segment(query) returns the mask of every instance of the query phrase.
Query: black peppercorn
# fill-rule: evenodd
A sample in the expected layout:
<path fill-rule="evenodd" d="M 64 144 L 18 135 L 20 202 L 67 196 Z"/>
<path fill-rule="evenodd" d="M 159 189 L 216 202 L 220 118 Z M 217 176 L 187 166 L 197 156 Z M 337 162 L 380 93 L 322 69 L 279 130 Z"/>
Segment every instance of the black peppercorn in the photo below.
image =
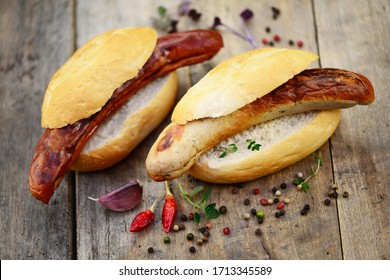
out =
<path fill-rule="evenodd" d="M 237 194 L 238 193 L 238 189 L 237 188 L 233 188 L 232 190 L 232 194 Z"/>
<path fill-rule="evenodd" d="M 339 192 L 335 191 L 332 193 L 332 197 L 336 199 L 338 198 L 338 193 Z"/>
<path fill-rule="evenodd" d="M 253 208 L 252 210 L 251 208 L 251 213 L 252 215 L 256 215 L 257 211 L 257 210 Z"/>
<path fill-rule="evenodd" d="M 289 40 L 288 42 L 290 46 L 293 46 L 294 45 L 294 41 L 293 40 Z"/>
<path fill-rule="evenodd" d="M 269 33 L 271 32 L 271 28 L 270 27 L 266 27 L 265 30 L 268 34 Z"/>
<path fill-rule="evenodd" d="M 194 235 L 192 233 L 188 233 L 186 236 L 187 240 L 193 240 L 194 239 Z"/>
<path fill-rule="evenodd" d="M 307 214 L 307 210 L 303 209 L 300 211 L 301 216 L 302 215 L 306 215 Z"/>
<path fill-rule="evenodd" d="M 153 253 L 154 251 L 153 247 L 149 247 L 148 249 L 148 253 Z"/>
<path fill-rule="evenodd" d="M 279 212 L 276 212 L 275 215 L 276 218 L 279 218 L 281 216 Z"/>
<path fill-rule="evenodd" d="M 251 204 L 250 203 L 250 200 L 248 198 L 244 200 L 244 204 L 247 205 Z"/>
<path fill-rule="evenodd" d="M 305 204 L 303 209 L 307 211 L 311 210 L 310 209 L 310 205 L 309 204 Z"/>
<path fill-rule="evenodd" d="M 280 215 L 280 216 L 284 216 L 286 212 L 284 209 L 283 209 L 279 211 Z"/>
<path fill-rule="evenodd" d="M 225 206 L 221 206 L 219 209 L 220 214 L 225 214 L 227 211 L 227 207 Z"/>
<path fill-rule="evenodd" d="M 331 204 L 331 200 L 329 199 L 325 199 L 324 202 L 325 205 L 330 205 Z"/>
<path fill-rule="evenodd" d="M 187 221 L 188 217 L 186 216 L 188 215 L 182 214 L 180 218 L 181 218 L 182 221 Z"/>
<path fill-rule="evenodd" d="M 208 229 L 205 227 L 201 227 L 199 230 L 202 234 Z"/>
<path fill-rule="evenodd" d="M 272 193 L 275 194 L 278 189 L 279 188 L 273 187 L 272 189 Z"/>
<path fill-rule="evenodd" d="M 287 188 L 287 184 L 285 183 L 283 183 L 280 185 L 281 189 L 286 189 Z"/>
<path fill-rule="evenodd" d="M 185 229 L 185 225 L 183 224 L 179 224 L 179 230 L 184 230 Z"/>
<path fill-rule="evenodd" d="M 274 204 L 276 204 L 280 201 L 279 198 L 274 198 L 273 200 Z"/>
<path fill-rule="evenodd" d="M 258 223 L 258 224 L 262 224 L 264 222 L 264 218 L 259 218 L 257 219 Z"/>
<path fill-rule="evenodd" d="M 271 47 L 274 46 L 274 42 L 270 41 L 272 42 L 269 42 L 269 44 Z"/>
<path fill-rule="evenodd" d="M 349 193 L 346 191 L 343 192 L 343 197 L 345 198 L 349 197 Z"/>
<path fill-rule="evenodd" d="M 196 250 L 194 246 L 191 246 L 189 249 L 189 250 L 191 253 L 195 253 Z"/>
<path fill-rule="evenodd" d="M 203 235 L 207 237 L 211 236 L 210 235 L 210 232 L 207 230 L 203 232 Z"/>
<path fill-rule="evenodd" d="M 259 228 L 255 230 L 255 235 L 257 236 L 261 236 L 262 234 L 261 228 L 260 230 Z"/>

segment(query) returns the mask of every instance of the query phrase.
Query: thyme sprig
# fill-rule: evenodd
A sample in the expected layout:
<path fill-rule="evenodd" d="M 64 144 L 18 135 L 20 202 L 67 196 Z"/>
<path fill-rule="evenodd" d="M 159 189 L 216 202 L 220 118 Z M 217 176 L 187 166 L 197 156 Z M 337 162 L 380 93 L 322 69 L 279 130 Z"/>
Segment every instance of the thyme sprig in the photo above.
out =
<path fill-rule="evenodd" d="M 316 151 L 316 155 L 315 158 L 317 162 L 317 165 L 315 171 L 311 166 L 310 169 L 310 176 L 308 176 L 304 181 L 302 178 L 298 178 L 294 180 L 293 184 L 298 186 L 297 187 L 306 193 L 309 189 L 310 187 L 308 183 L 307 182 L 318 173 L 321 165 L 322 167 L 322 162 L 321 151 L 317 150 L 319 151 Z"/>
<path fill-rule="evenodd" d="M 218 157 L 220 158 L 224 158 L 227 154 L 234 153 L 238 150 L 238 149 L 237 145 L 233 143 L 234 144 L 228 144 L 228 147 L 227 148 L 222 146 L 217 148 L 216 150 L 218 150 L 222 152 L 220 156 Z"/>
<path fill-rule="evenodd" d="M 204 190 L 204 186 L 198 186 L 193 189 L 189 192 L 185 191 L 179 181 L 178 186 L 183 197 L 185 201 L 186 201 L 193 207 L 194 211 L 194 220 L 195 224 L 199 225 L 201 218 L 201 211 L 207 219 L 213 219 L 218 218 L 220 214 L 216 208 L 216 203 L 211 203 L 207 204 L 207 201 L 211 193 L 211 189 L 210 187 L 205 190 L 201 196 L 201 198 L 195 201 L 195 197 L 199 196 L 200 193 Z"/>
<path fill-rule="evenodd" d="M 247 139 L 246 142 L 250 144 L 248 145 L 247 149 L 254 151 L 257 150 L 255 151 L 259 151 L 261 146 L 261 144 L 256 143 L 256 141 L 252 139 Z"/>

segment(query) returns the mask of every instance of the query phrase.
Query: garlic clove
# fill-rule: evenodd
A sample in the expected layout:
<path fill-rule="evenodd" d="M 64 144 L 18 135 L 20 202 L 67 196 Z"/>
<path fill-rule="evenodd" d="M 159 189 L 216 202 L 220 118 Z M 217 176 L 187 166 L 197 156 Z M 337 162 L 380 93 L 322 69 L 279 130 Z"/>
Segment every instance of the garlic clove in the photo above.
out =
<path fill-rule="evenodd" d="M 143 190 L 142 184 L 137 180 L 131 181 L 110 192 L 103 195 L 97 198 L 88 197 L 92 200 L 98 202 L 102 205 L 108 209 L 115 211 L 126 211 L 134 208 L 141 202 Z"/>

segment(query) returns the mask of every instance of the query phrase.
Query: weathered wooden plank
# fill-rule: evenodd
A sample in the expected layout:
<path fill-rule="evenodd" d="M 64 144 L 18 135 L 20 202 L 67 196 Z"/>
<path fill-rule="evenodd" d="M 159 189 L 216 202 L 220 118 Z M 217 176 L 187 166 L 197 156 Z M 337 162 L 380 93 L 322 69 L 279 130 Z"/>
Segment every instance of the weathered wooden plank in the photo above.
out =
<path fill-rule="evenodd" d="M 46 86 L 51 76 L 56 70 L 73 52 L 73 33 L 72 29 L 73 1 L 0 1 L 0 8 L 0 122 L 0 149 L 1 153 L 0 162 L 1 171 L 0 176 L 0 202 L 1 212 L 0 235 L 0 259 L 67 259 L 72 258 L 72 223 L 69 205 L 69 194 L 66 179 L 61 185 L 48 206 L 34 199 L 28 189 L 28 171 L 35 147 L 43 131 L 40 127 L 40 108 Z"/>
<path fill-rule="evenodd" d="M 291 184 L 295 174 L 301 171 L 308 175 L 310 166 L 315 166 L 314 155 L 280 172 L 246 184 L 236 195 L 231 194 L 234 185 L 224 186 L 204 184 L 213 188 L 210 200 L 227 206 L 229 214 L 211 221 L 213 225 L 210 241 L 197 249 L 196 254 L 189 254 L 188 247 L 193 244 L 185 239 L 185 234 L 190 231 L 200 236 L 192 222 L 185 222 L 186 231 L 177 233 L 169 233 L 171 244 L 163 244 L 162 240 L 165 235 L 160 225 L 160 218 L 161 205 L 156 209 L 156 223 L 145 231 L 138 234 L 128 234 L 129 224 L 136 213 L 150 206 L 152 202 L 163 190 L 163 184 L 152 182 L 148 177 L 144 168 L 144 161 L 150 146 L 168 120 L 147 138 L 129 157 L 117 165 L 105 171 L 77 175 L 77 240 L 78 258 L 83 259 L 266 259 L 341 259 L 341 250 L 336 205 L 326 208 L 322 204 L 324 194 L 332 183 L 332 171 L 329 147 L 326 143 L 322 149 L 324 164 L 318 176 L 313 179 L 310 191 L 306 194 L 297 191 L 291 186 L 283 193 L 291 199 L 291 204 L 286 207 L 287 215 L 278 220 L 274 217 L 275 207 L 264 207 L 267 216 L 265 224 L 259 226 L 253 218 L 249 222 L 242 220 L 242 215 L 253 207 L 260 208 L 259 203 L 260 196 L 255 197 L 250 193 L 255 186 L 261 189 L 262 197 L 272 198 L 271 188 L 285 181 Z M 303 40 L 305 49 L 316 52 L 317 48 L 316 43 L 311 1 L 277 1 L 277 7 L 281 10 L 281 14 L 277 20 L 272 20 L 271 1 L 193 1 L 193 7 L 202 13 L 202 19 L 196 23 L 187 18 L 180 18 L 179 30 L 198 28 L 208 28 L 212 23 L 215 16 L 220 16 L 223 22 L 242 31 L 243 27 L 239 14 L 244 8 L 251 8 L 256 16 L 249 22 L 249 28 L 259 42 L 263 36 L 272 39 L 273 34 L 279 34 L 283 40 L 275 46 L 288 47 L 288 40 Z M 138 1 L 130 6 L 126 3 L 120 1 L 107 3 L 101 2 L 79 1 L 77 6 L 78 46 L 94 35 L 107 29 L 123 26 L 152 25 L 152 18 L 157 16 L 156 12 L 158 5 L 163 4 L 172 17 L 177 18 L 176 11 L 179 1 Z M 134 212 L 118 214 L 105 210 L 99 205 L 87 200 L 87 196 L 97 196 L 135 177 L 144 182 L 144 201 Z M 186 74 L 187 69 L 180 70 L 180 96 L 184 94 L 186 88 L 200 79 L 206 72 L 220 61 L 235 54 L 251 49 L 250 44 L 221 29 L 225 42 L 225 48 L 212 61 L 190 68 L 190 75 Z M 173 189 L 179 201 L 179 214 L 190 212 L 192 208 L 181 199 L 177 186 L 179 180 L 187 189 L 200 183 L 184 175 L 181 179 L 172 181 Z M 306 202 L 312 206 L 310 214 L 304 217 L 299 214 L 300 209 Z M 222 229 L 228 225 L 232 231 L 231 235 L 223 236 Z M 263 232 L 262 237 L 254 236 L 255 228 L 261 228 Z M 156 253 L 148 254 L 146 250 L 150 246 L 154 247 Z M 243 205 L 243 200 L 248 197 L 252 204 L 248 206 Z M 264 30 L 268 25 L 272 29 L 269 34 Z"/>
<path fill-rule="evenodd" d="M 340 186 L 340 191 L 349 191 L 350 199 L 339 199 L 337 204 L 338 208 L 343 249 L 343 259 L 390 259 L 390 212 L 387 205 L 390 197 L 390 190 L 388 186 L 390 175 L 388 168 L 390 164 L 390 153 L 388 147 L 390 136 L 388 109 L 390 105 L 388 95 L 390 68 L 390 59 L 388 50 L 390 18 L 390 1 L 315 1 L 315 7 L 319 38 L 320 51 L 322 66 L 345 68 L 364 74 L 372 80 L 376 94 L 376 102 L 368 107 L 357 107 L 345 111 L 339 128 L 336 132 L 333 143 L 333 157 L 336 183 Z"/>

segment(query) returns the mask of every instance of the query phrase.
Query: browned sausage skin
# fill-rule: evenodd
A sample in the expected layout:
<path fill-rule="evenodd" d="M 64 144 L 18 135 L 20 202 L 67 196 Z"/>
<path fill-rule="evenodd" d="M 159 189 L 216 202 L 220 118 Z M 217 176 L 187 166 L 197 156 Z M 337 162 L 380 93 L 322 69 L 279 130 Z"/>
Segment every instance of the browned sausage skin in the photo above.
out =
<path fill-rule="evenodd" d="M 119 88 L 115 91 L 110 99 L 100 111 L 88 118 L 80 120 L 71 125 L 56 129 L 46 129 L 36 148 L 32 161 L 29 174 L 29 182 L 30 190 L 33 196 L 45 203 L 48 203 L 54 192 L 69 169 L 82 150 L 86 143 L 98 128 L 108 117 L 114 113 L 132 96 L 140 89 L 148 84 L 152 81 L 177 69 L 177 68 L 202 62 L 211 58 L 223 47 L 223 41 L 221 36 L 217 31 L 211 30 L 195 30 L 165 35 L 159 38 L 154 52 L 136 77 L 126 82 Z"/>

